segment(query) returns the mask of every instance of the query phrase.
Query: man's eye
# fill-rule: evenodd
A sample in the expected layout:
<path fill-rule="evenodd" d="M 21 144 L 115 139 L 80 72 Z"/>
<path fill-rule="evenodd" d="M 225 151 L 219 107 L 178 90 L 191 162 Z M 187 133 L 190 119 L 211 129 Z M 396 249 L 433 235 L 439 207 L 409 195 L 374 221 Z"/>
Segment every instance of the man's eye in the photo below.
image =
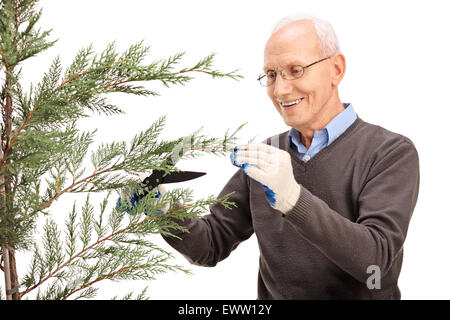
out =
<path fill-rule="evenodd" d="M 276 75 L 276 73 L 274 72 L 267 72 L 266 74 L 267 78 L 271 79 L 275 79 Z"/>
<path fill-rule="evenodd" d="M 292 66 L 291 69 L 290 68 L 292 74 L 294 74 L 301 73 L 302 71 L 302 67 L 300 66 Z"/>

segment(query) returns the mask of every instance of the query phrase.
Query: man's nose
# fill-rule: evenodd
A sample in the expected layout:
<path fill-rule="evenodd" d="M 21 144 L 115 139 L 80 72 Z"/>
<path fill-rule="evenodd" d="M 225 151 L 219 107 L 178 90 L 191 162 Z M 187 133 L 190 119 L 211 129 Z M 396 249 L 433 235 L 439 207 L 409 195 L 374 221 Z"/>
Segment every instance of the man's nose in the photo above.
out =
<path fill-rule="evenodd" d="M 274 95 L 278 97 L 282 97 L 288 95 L 292 89 L 292 85 L 289 80 L 284 79 L 281 75 L 278 75 L 275 80 L 274 85 L 273 83 L 274 89 Z"/>

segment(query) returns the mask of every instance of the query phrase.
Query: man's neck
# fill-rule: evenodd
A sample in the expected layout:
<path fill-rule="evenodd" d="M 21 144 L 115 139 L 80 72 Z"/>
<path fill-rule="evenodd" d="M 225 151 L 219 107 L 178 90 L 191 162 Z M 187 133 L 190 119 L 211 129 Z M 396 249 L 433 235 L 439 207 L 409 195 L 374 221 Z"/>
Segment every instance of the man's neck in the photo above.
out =
<path fill-rule="evenodd" d="M 338 103 L 328 112 L 324 113 L 322 117 L 318 118 L 315 123 L 314 123 L 308 127 L 300 128 L 294 128 L 301 133 L 301 142 L 308 150 L 311 145 L 314 135 L 314 131 L 319 131 L 324 129 L 329 122 L 345 109 L 342 103 L 341 103 L 339 99 Z"/>

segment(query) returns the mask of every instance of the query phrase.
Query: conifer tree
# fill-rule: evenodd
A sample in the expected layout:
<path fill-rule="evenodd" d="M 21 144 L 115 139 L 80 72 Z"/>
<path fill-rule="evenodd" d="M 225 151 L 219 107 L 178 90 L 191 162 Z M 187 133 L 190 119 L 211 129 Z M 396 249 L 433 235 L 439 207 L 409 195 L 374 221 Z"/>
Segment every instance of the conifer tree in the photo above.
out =
<path fill-rule="evenodd" d="M 0 106 L 2 111 L 0 161 L 0 270 L 4 277 L 5 287 L 0 298 L 13 299 L 79 299 L 95 297 L 100 280 L 149 280 L 162 272 L 187 269 L 170 263 L 171 254 L 154 245 L 148 238 L 153 234 L 172 234 L 173 230 L 188 231 L 175 222 L 187 218 L 199 218 L 209 205 L 219 203 L 227 207 L 233 205 L 226 196 L 218 199 L 213 196 L 195 201 L 191 189 L 173 189 L 155 201 L 156 189 L 151 191 L 128 215 L 121 206 L 114 206 L 118 189 L 130 193 L 140 189 L 135 177 L 151 169 L 160 169 L 169 172 L 178 170 L 173 160 L 192 158 L 208 153 L 225 154 L 234 143 L 237 130 L 222 137 L 206 137 L 199 130 L 178 139 L 165 140 L 160 137 L 166 118 L 159 118 L 147 129 L 136 134 L 131 141 L 117 141 L 102 144 L 85 159 L 95 138 L 96 130 L 83 132 L 78 128 L 79 120 L 95 113 L 108 115 L 125 113 L 120 107 L 110 103 L 107 98 L 109 93 L 119 92 L 133 95 L 150 96 L 159 94 L 141 84 L 156 80 L 168 87 L 189 82 L 195 72 L 200 72 L 215 77 L 241 78 L 235 71 L 224 73 L 212 68 L 214 55 L 207 56 L 191 67 L 181 67 L 183 52 L 148 64 L 143 62 L 149 50 L 142 42 L 136 43 L 123 52 L 118 52 L 114 43 L 109 44 L 102 52 L 96 53 L 92 45 L 79 50 L 69 67 L 63 68 L 60 58 L 55 58 L 39 83 L 26 88 L 21 87 L 22 62 L 43 52 L 56 43 L 50 39 L 50 31 L 36 28 L 42 12 L 37 6 L 39 0 L 0 0 Z M 52 217 L 51 205 L 61 197 L 84 192 L 86 196 L 82 204 L 74 203 L 72 208 L 67 208 L 67 217 L 63 226 L 57 224 Z M 16 255 L 18 251 L 29 252 L 32 258 L 28 266 L 16 264 Z M 101 192 L 106 196 L 99 205 L 92 204 L 89 193 Z M 141 299 L 146 297 L 145 289 L 142 293 L 130 293 L 121 298 Z M 38 219 L 44 219 L 43 228 L 36 229 Z M 167 213 L 157 215 L 162 209 Z"/>

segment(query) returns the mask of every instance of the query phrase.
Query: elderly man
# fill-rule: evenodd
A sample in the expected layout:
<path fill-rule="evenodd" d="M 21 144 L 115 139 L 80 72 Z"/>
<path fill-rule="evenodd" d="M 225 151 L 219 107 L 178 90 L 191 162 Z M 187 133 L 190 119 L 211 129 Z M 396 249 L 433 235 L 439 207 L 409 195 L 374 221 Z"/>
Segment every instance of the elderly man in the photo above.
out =
<path fill-rule="evenodd" d="M 403 246 L 411 216 L 417 200 L 419 184 L 419 163 L 417 151 L 408 138 L 362 120 L 355 112 L 351 103 L 341 103 L 338 93 L 338 86 L 344 76 L 346 64 L 332 27 L 327 22 L 311 17 L 294 17 L 280 22 L 266 44 L 264 54 L 264 72 L 259 78 L 274 106 L 290 129 L 261 143 L 238 146 L 231 155 L 232 163 L 240 168 L 227 183 L 219 196 L 233 192 L 231 199 L 238 206 L 230 211 L 218 205 L 212 206 L 205 219 L 184 221 L 191 233 L 178 235 L 184 239 L 165 237 L 166 241 L 195 264 L 213 266 L 225 258 L 243 241 L 256 234 L 260 250 L 258 285 L 258 299 L 401 299 L 397 282 L 402 264 Z"/>

